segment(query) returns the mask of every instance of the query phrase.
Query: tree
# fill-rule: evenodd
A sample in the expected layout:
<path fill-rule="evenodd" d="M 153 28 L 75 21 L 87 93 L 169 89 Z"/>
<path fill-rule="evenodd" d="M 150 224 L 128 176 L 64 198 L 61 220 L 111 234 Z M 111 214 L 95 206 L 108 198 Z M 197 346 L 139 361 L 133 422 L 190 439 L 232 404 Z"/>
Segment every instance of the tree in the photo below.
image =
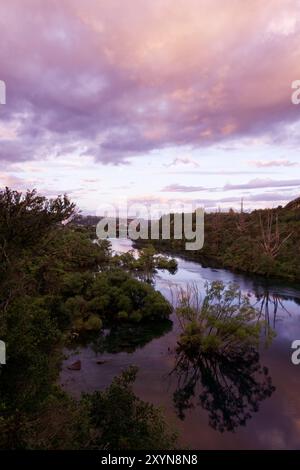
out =
<path fill-rule="evenodd" d="M 263 249 L 265 254 L 274 260 L 278 256 L 280 251 L 283 246 L 293 234 L 293 231 L 284 236 L 280 232 L 279 227 L 278 214 L 275 215 L 275 221 L 274 218 L 274 211 L 272 210 L 267 211 L 266 221 L 264 222 L 260 212 L 259 216 L 261 233 L 261 246 Z"/>
<path fill-rule="evenodd" d="M 149 403 L 143 401 L 136 396 L 132 389 L 133 382 L 135 381 L 138 369 L 132 366 L 122 373 L 120 377 L 115 378 L 109 388 L 103 392 L 96 392 L 84 398 L 89 408 L 92 423 L 98 431 L 98 437 L 96 437 L 94 444 L 96 448 L 114 450 L 124 449 L 129 450 L 174 449 L 177 436 L 166 424 L 163 418 L 160 410 Z"/>
<path fill-rule="evenodd" d="M 75 212 L 75 204 L 70 202 L 66 195 L 49 200 L 45 197 L 38 195 L 36 190 L 28 191 L 24 194 L 20 192 L 12 190 L 6 187 L 4 191 L 0 191 L 0 239 L 1 255 L 3 260 L 9 261 L 10 255 L 24 249 L 36 245 L 45 234 L 49 232 L 50 228 L 70 218 Z"/>
<path fill-rule="evenodd" d="M 188 285 L 186 289 L 180 288 L 177 293 L 176 312 L 182 327 L 182 333 L 179 339 L 179 345 L 186 351 L 191 353 L 210 352 L 227 353 L 233 348 L 238 348 L 242 351 L 249 344 L 258 344 L 263 324 L 263 322 L 258 320 L 258 312 L 250 303 L 249 298 L 241 293 L 238 287 L 234 284 L 229 284 L 227 287 L 223 282 L 216 281 L 206 285 L 206 294 L 202 302 L 198 289 L 196 285 Z"/>
<path fill-rule="evenodd" d="M 160 269 L 164 269 L 168 270 L 172 274 L 176 273 L 177 267 L 177 263 L 175 259 L 168 259 L 166 256 L 158 255 L 156 251 L 152 245 L 149 245 L 140 250 L 138 257 L 135 257 L 133 251 L 119 255 L 116 259 L 116 264 L 121 266 L 125 269 L 137 275 L 141 279 L 148 283 L 151 283 L 156 272 Z"/>
<path fill-rule="evenodd" d="M 202 302 L 196 285 L 189 286 L 186 290 L 180 289 L 177 298 L 176 311 L 182 326 L 182 332 L 179 338 L 176 353 L 176 364 L 173 372 L 178 376 L 178 385 L 174 395 L 174 402 L 180 418 L 184 420 L 185 410 L 193 407 L 193 398 L 197 393 L 199 398 L 198 403 L 209 412 L 209 420 L 212 427 L 220 431 L 234 431 L 239 426 L 244 425 L 254 412 L 258 410 L 259 402 L 270 396 L 275 389 L 267 369 L 260 364 L 258 350 L 261 331 L 264 322 L 258 320 L 259 312 L 251 305 L 247 296 L 243 296 L 238 287 L 232 284 L 226 287 L 222 282 L 214 282 L 206 287 L 206 295 Z M 272 333 L 268 330 L 271 338 Z"/>

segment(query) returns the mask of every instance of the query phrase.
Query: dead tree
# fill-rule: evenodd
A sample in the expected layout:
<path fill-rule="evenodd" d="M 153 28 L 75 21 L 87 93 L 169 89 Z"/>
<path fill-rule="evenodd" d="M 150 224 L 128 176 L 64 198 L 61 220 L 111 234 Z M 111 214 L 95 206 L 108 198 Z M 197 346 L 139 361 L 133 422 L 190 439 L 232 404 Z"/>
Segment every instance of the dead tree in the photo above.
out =
<path fill-rule="evenodd" d="M 279 226 L 278 213 L 274 218 L 274 211 L 272 210 L 267 211 L 267 217 L 265 222 L 263 220 L 260 212 L 259 216 L 261 235 L 262 240 L 261 245 L 263 249 L 265 254 L 274 259 L 277 257 L 282 247 L 288 240 L 292 236 L 293 232 L 288 233 L 284 238 L 280 232 Z"/>

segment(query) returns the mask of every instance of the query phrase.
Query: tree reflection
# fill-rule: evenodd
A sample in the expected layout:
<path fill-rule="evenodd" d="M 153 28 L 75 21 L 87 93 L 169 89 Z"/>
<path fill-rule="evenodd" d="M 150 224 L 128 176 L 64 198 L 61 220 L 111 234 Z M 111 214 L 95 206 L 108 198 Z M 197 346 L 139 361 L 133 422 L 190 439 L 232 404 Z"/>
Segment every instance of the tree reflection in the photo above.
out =
<path fill-rule="evenodd" d="M 258 411 L 260 402 L 271 396 L 275 389 L 272 384 L 272 380 L 268 373 L 268 369 L 260 364 L 258 351 L 254 348 L 248 347 L 241 353 L 240 349 L 236 351 L 232 350 L 226 355 L 210 354 L 201 354 L 196 358 L 190 357 L 183 351 L 177 350 L 177 362 L 174 371 L 178 378 L 178 384 L 174 396 L 174 403 L 180 418 L 184 420 L 186 410 L 194 407 L 195 401 L 209 412 L 209 422 L 212 427 L 220 432 L 233 431 L 240 426 L 244 426 L 253 413 Z"/>
<path fill-rule="evenodd" d="M 155 322 L 146 322 L 136 325 L 120 325 L 111 329 L 107 335 L 100 342 L 100 352 L 114 353 L 125 352 L 132 353 L 136 350 L 143 347 L 154 339 L 162 336 L 171 331 L 173 323 L 169 318 Z"/>
<path fill-rule="evenodd" d="M 198 404 L 208 411 L 210 425 L 215 429 L 221 432 L 228 431 L 235 431 L 237 427 L 244 426 L 253 413 L 258 411 L 260 402 L 271 396 L 275 389 L 267 368 L 261 365 L 258 349 L 262 330 L 264 323 L 257 318 L 258 311 L 251 306 L 248 297 L 242 295 L 237 286 L 231 284 L 226 286 L 221 282 L 214 282 L 206 287 L 206 297 L 202 300 L 195 286 L 188 286 L 185 291 L 180 290 L 177 296 L 176 310 L 182 329 L 176 352 L 176 364 L 172 373 L 177 375 L 178 381 L 177 388 L 174 394 L 174 403 L 180 418 L 184 420 L 186 411 Z M 272 340 L 272 330 L 268 338 Z"/>
<path fill-rule="evenodd" d="M 170 319 L 163 319 L 158 321 L 145 321 L 138 324 L 134 324 L 126 323 L 114 326 L 101 332 L 86 332 L 80 336 L 69 342 L 69 348 L 73 347 L 77 348 L 79 343 L 83 347 L 90 346 L 93 351 L 98 354 L 111 353 L 118 353 L 123 352 L 132 353 L 138 349 L 143 347 L 154 339 L 159 338 L 172 330 L 173 323 Z"/>
<path fill-rule="evenodd" d="M 284 299 L 280 294 L 270 292 L 267 287 L 263 292 L 256 292 L 257 303 L 254 305 L 258 307 L 258 320 L 264 319 L 265 325 L 265 335 L 267 336 L 271 329 L 276 330 L 276 324 L 281 317 L 278 316 L 279 312 L 283 312 L 289 316 L 291 316 L 291 314 L 284 305 Z"/>

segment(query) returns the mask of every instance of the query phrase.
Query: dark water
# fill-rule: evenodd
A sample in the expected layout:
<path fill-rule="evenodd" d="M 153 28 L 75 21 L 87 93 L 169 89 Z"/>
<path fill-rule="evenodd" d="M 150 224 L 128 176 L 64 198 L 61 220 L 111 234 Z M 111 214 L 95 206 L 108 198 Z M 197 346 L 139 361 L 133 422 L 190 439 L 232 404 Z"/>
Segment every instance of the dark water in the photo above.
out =
<path fill-rule="evenodd" d="M 81 392 L 89 392 L 105 388 L 120 371 L 132 364 L 139 366 L 138 377 L 135 386 L 135 392 L 143 399 L 162 407 L 169 422 L 179 430 L 181 445 L 196 449 L 300 449 L 300 366 L 293 365 L 291 361 L 291 344 L 293 340 L 300 339 L 300 290 L 276 284 L 266 286 L 264 281 L 218 269 L 203 268 L 196 263 L 177 258 L 178 270 L 174 276 L 162 271 L 156 276 L 155 287 L 170 299 L 170 284 L 183 284 L 194 281 L 202 291 L 206 281 L 221 280 L 225 282 L 235 281 L 243 292 L 249 294 L 252 302 L 262 309 L 262 315 L 276 331 L 276 336 L 269 348 L 260 351 L 259 365 L 268 369 L 262 377 L 261 382 L 269 383 L 265 394 L 247 375 L 246 369 L 244 382 L 243 369 L 231 378 L 233 385 L 241 386 L 241 396 L 250 397 L 251 407 L 246 399 L 242 404 L 225 396 L 226 390 L 213 387 L 204 390 L 200 375 L 194 374 L 195 396 L 190 396 L 194 389 L 186 388 L 191 406 L 185 413 L 184 419 L 180 419 L 174 404 L 174 392 L 187 382 L 181 376 L 181 385 L 178 384 L 178 376 L 170 373 L 174 367 L 174 351 L 179 329 L 176 318 L 172 317 L 173 325 L 165 325 L 151 336 L 147 334 L 133 352 L 129 352 L 129 342 L 124 339 L 124 347 L 122 352 L 98 354 L 92 346 L 79 348 L 75 353 L 68 351 L 69 356 L 63 365 L 61 376 L 61 382 L 64 388 L 74 396 L 79 397 Z M 225 406 L 225 426 L 214 425 L 214 414 L 220 404 Z M 132 247 L 128 240 L 113 240 L 113 249 L 117 251 L 126 251 Z M 66 365 L 78 359 L 82 361 L 82 371 L 69 371 Z M 228 430 L 226 422 L 235 423 L 234 432 Z M 206 404 L 206 408 L 198 397 L 201 392 Z M 101 365 L 97 364 L 97 360 L 108 361 Z M 229 386 L 226 377 L 225 384 Z"/>

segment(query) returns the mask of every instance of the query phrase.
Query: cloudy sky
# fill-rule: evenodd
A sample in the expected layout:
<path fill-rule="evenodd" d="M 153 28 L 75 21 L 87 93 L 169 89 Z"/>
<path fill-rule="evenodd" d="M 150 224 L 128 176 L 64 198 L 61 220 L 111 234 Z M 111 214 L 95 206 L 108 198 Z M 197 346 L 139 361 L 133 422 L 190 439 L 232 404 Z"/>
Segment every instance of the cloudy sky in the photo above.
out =
<path fill-rule="evenodd" d="M 126 200 L 144 202 L 192 201 L 208 209 L 238 207 L 243 196 L 246 209 L 284 204 L 300 194 L 300 107 L 291 103 L 291 83 L 300 78 L 300 0 L 250 0 L 135 0 L 3 0 L 0 4 L 0 79 L 5 81 L 7 89 L 6 105 L 0 105 L 0 185 L 22 190 L 35 187 L 43 194 L 51 196 L 67 192 L 84 212 L 94 213 L 102 204 Z"/>

